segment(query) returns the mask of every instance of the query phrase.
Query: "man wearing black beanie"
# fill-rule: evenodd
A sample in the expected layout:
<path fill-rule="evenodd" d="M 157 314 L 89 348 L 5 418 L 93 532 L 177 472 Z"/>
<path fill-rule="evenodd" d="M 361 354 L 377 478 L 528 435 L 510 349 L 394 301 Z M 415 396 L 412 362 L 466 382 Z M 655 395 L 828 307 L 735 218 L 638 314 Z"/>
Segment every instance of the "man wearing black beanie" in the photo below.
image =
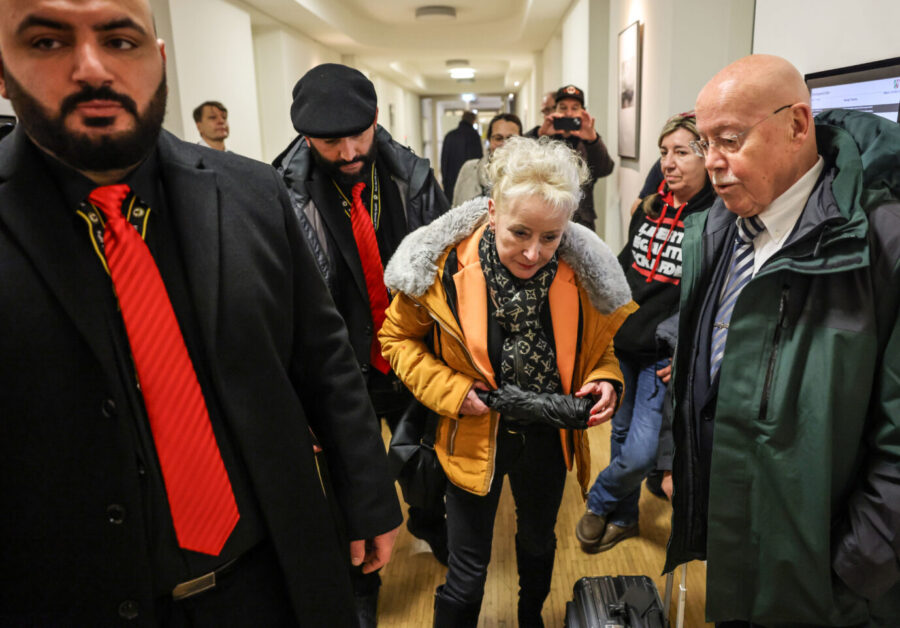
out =
<path fill-rule="evenodd" d="M 383 282 L 383 268 L 405 235 L 442 214 L 450 207 L 427 161 L 393 140 L 387 131 L 377 124 L 378 110 L 374 84 L 358 70 L 339 64 L 322 64 L 311 69 L 294 85 L 291 118 L 298 135 L 274 162 L 289 190 L 296 216 L 345 323 L 377 415 L 385 418 L 391 430 L 413 398 L 384 361 L 377 337 L 389 297 Z M 412 534 L 427 541 L 438 560 L 446 562 L 446 528 L 443 507 L 432 512 L 410 506 L 407 526 Z M 360 626 L 374 626 L 380 577 L 375 573 L 367 575 L 355 574 L 354 582 Z"/>

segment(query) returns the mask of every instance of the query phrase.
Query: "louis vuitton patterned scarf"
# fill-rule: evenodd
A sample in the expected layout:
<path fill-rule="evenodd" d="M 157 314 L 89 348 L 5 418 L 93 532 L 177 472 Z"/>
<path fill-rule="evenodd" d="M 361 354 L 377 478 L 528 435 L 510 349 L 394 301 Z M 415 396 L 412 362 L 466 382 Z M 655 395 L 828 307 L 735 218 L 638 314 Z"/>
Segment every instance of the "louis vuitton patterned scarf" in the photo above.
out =
<path fill-rule="evenodd" d="M 556 255 L 530 279 L 525 280 L 514 277 L 500 261 L 496 248 L 494 231 L 488 226 L 479 243 L 479 258 L 490 298 L 495 308 L 494 317 L 504 332 L 501 353 L 501 383 L 515 384 L 524 389 L 540 393 L 555 393 L 561 389 L 560 380 L 553 344 L 548 339 L 541 323 L 541 312 L 547 304 L 550 286 L 556 274 L 558 263 Z"/>

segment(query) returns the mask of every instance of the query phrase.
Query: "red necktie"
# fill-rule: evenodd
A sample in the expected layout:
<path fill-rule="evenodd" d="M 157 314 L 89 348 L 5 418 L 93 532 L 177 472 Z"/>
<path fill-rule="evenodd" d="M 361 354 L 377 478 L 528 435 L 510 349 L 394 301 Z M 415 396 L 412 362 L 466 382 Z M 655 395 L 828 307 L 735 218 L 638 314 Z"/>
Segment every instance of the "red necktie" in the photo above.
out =
<path fill-rule="evenodd" d="M 384 282 L 383 268 L 374 228 L 369 212 L 364 207 L 361 196 L 366 183 L 360 182 L 354 185 L 351 192 L 352 196 L 351 219 L 352 228 L 361 261 L 365 279 L 374 329 L 370 358 L 371 364 L 381 372 L 386 374 L 390 370 L 390 366 L 383 356 L 377 336 L 385 319 L 385 311 L 389 304 L 386 288 Z"/>
<path fill-rule="evenodd" d="M 165 287 L 152 255 L 138 232 L 123 216 L 123 200 L 132 199 L 129 186 L 124 184 L 95 188 L 88 198 L 104 215 L 106 222 L 103 240 L 104 252 L 125 325 L 166 488 L 172 518 L 180 548 L 217 556 L 240 518 L 228 476 L 215 439 L 204 399 Z"/>

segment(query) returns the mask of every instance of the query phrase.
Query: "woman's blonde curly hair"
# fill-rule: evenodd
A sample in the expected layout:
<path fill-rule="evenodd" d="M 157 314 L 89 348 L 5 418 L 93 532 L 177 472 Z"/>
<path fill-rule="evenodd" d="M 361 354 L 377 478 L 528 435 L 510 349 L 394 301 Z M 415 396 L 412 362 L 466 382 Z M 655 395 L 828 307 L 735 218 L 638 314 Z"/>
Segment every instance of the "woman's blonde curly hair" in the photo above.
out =
<path fill-rule="evenodd" d="M 494 184 L 490 195 L 499 209 L 520 197 L 537 197 L 555 211 L 564 212 L 570 219 L 582 197 L 582 185 L 588 181 L 589 172 L 584 160 L 564 143 L 544 136 L 536 140 L 520 136 L 509 137 L 504 145 L 492 154 L 489 169 L 490 179 Z"/>

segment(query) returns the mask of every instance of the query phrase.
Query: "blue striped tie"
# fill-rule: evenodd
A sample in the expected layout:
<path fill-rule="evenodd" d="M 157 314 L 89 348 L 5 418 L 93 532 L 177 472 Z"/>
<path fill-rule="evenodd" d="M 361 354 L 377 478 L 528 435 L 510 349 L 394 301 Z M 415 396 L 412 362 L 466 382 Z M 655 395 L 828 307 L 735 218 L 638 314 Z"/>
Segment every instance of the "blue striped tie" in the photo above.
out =
<path fill-rule="evenodd" d="M 713 381 L 720 367 L 724 355 L 725 343 L 728 332 L 729 324 L 738 295 L 753 276 L 754 262 L 754 254 L 753 239 L 766 229 L 763 223 L 756 217 L 743 218 L 737 217 L 737 231 L 734 242 L 731 262 L 723 289 L 720 295 L 712 336 L 710 356 L 710 381 Z"/>

